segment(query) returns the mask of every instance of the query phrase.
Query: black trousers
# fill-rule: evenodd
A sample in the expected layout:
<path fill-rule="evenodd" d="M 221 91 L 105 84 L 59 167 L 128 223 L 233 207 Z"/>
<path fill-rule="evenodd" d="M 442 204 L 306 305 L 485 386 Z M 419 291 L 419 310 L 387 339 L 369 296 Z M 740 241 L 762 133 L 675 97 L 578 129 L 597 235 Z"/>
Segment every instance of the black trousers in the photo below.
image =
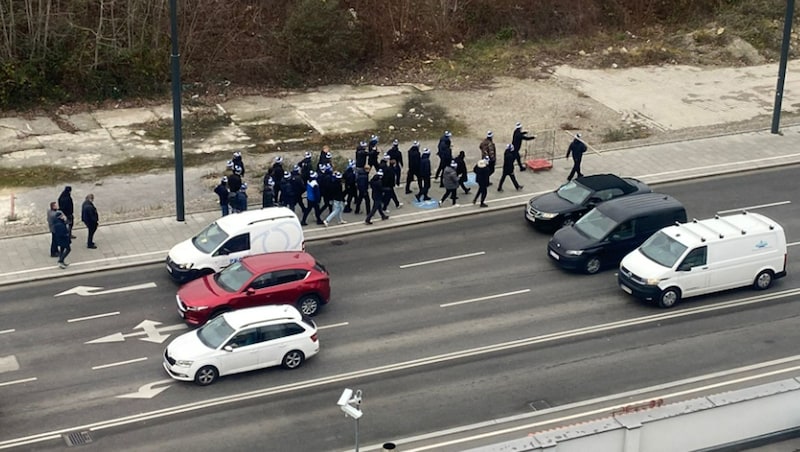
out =
<path fill-rule="evenodd" d="M 71 250 L 70 244 L 65 246 L 59 247 L 59 253 L 58 251 L 59 257 L 58 262 L 60 263 L 64 263 L 66 257 L 70 254 Z"/>
<path fill-rule="evenodd" d="M 498 189 L 498 190 L 502 190 L 502 187 L 506 177 L 509 177 L 513 184 L 518 190 L 519 186 L 519 185 L 513 172 L 511 173 L 506 173 L 504 172 L 499 182 Z"/>
<path fill-rule="evenodd" d="M 388 208 L 390 202 L 394 201 L 395 207 L 399 207 L 400 203 L 395 192 L 394 188 L 385 188 L 383 195 L 383 205 L 382 207 L 384 210 Z"/>
<path fill-rule="evenodd" d="M 363 199 L 365 206 L 365 210 L 370 212 L 371 206 L 371 201 L 368 193 L 365 189 L 365 191 L 359 191 L 359 192 L 355 200 L 355 204 L 354 213 L 358 214 L 361 210 L 361 204 Z"/>
<path fill-rule="evenodd" d="M 55 234 L 51 233 L 51 238 L 50 253 L 51 257 L 55 257 L 59 254 L 59 250 L 55 239 Z"/>
<path fill-rule="evenodd" d="M 452 200 L 452 204 L 455 205 L 456 203 L 457 195 L 456 197 L 457 192 L 457 188 L 453 189 L 446 189 L 446 190 L 443 196 L 440 201 L 442 204 L 449 196 Z"/>
<path fill-rule="evenodd" d="M 380 213 L 381 218 L 384 219 L 388 218 L 382 207 L 382 202 L 378 199 L 373 199 L 373 203 L 372 208 L 364 221 L 368 222 L 372 220 L 371 219 L 376 213 Z"/>
<path fill-rule="evenodd" d="M 98 227 L 98 224 L 94 223 L 96 224 L 87 224 L 88 233 L 87 242 L 87 246 L 93 246 L 94 244 L 94 235 Z"/>
<path fill-rule="evenodd" d="M 479 187 L 473 200 L 473 205 L 480 197 L 480 203 L 484 205 L 487 194 L 487 187 L 482 185 L 479 185 Z"/>
<path fill-rule="evenodd" d="M 406 181 L 406 186 L 405 191 L 407 194 L 411 192 L 410 187 L 411 183 L 415 178 L 416 177 L 417 183 L 417 189 L 419 190 L 421 189 L 420 178 L 415 176 L 415 173 L 411 171 L 410 170 L 407 174 Z"/>
<path fill-rule="evenodd" d="M 421 199 L 426 201 L 432 199 L 428 195 L 429 190 L 431 185 L 431 181 L 430 176 L 425 177 L 420 177 L 420 190 L 416 197 L 416 198 Z"/>
<path fill-rule="evenodd" d="M 567 179 L 568 181 L 573 179 L 573 177 L 577 174 L 578 177 L 582 177 L 583 175 L 580 168 L 581 164 L 582 157 L 578 157 L 578 158 L 573 157 L 573 167 Z"/>
<path fill-rule="evenodd" d="M 308 216 L 313 208 L 315 215 L 317 224 L 322 224 L 322 220 L 320 214 L 320 205 L 319 201 L 308 201 L 307 206 L 304 210 L 302 219 L 300 224 L 305 224 Z"/>

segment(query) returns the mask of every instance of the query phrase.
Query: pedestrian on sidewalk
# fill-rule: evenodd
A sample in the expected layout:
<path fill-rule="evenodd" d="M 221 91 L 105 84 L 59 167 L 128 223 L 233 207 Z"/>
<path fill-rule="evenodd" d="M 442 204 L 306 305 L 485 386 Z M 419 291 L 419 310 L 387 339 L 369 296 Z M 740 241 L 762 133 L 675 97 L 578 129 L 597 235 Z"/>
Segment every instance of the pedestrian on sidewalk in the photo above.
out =
<path fill-rule="evenodd" d="M 488 165 L 488 158 L 486 158 L 478 161 L 473 170 L 476 175 L 476 181 L 479 187 L 476 193 L 472 203 L 475 204 L 480 196 L 480 207 L 488 207 L 485 201 L 489 184 L 490 172 Z"/>
<path fill-rule="evenodd" d="M 452 146 L 451 137 L 452 135 L 450 131 L 445 131 L 443 135 L 440 139 L 437 148 L 437 157 L 439 158 L 439 162 L 434 179 L 439 179 L 441 175 L 450 164 L 452 160 Z M 443 185 L 442 181 L 440 181 L 440 187 L 444 186 Z"/>
<path fill-rule="evenodd" d="M 301 225 L 305 226 L 307 225 L 306 221 L 309 214 L 313 208 L 317 224 L 322 225 L 323 223 L 321 216 L 320 207 L 321 194 L 319 184 L 317 181 L 318 176 L 316 172 L 312 171 L 310 174 L 310 179 L 306 185 L 307 206 L 304 210 Z"/>
<path fill-rule="evenodd" d="M 74 239 L 75 237 L 73 233 L 74 221 L 74 203 L 71 197 L 71 186 L 66 186 L 60 195 L 58 199 L 58 209 L 62 211 L 67 218 L 67 225 L 70 232 L 70 237 Z"/>
<path fill-rule="evenodd" d="M 516 153 L 513 144 L 508 144 L 504 152 L 503 171 L 498 187 L 498 193 L 503 191 L 502 187 L 506 177 L 509 177 L 515 187 L 516 190 L 520 190 L 525 187 L 519 184 L 514 174 L 515 164 L 518 157 L 518 153 Z"/>
<path fill-rule="evenodd" d="M 90 250 L 98 248 L 94 242 L 94 235 L 99 225 L 99 216 L 96 208 L 94 204 L 94 195 L 90 193 L 86 197 L 82 205 L 81 219 L 88 228 L 87 246 Z"/>
<path fill-rule="evenodd" d="M 306 151 L 304 154 L 304 158 L 294 167 L 298 169 L 299 173 L 303 180 L 304 185 L 309 179 L 309 174 L 313 169 L 312 156 L 311 152 Z"/>
<path fill-rule="evenodd" d="M 496 147 L 493 141 L 493 132 L 491 131 L 487 131 L 486 138 L 480 143 L 479 147 L 481 151 L 481 158 L 487 160 L 490 176 L 494 173 L 496 161 Z M 489 186 L 493 185 L 489 181 Z"/>
<path fill-rule="evenodd" d="M 396 138 L 392 143 L 392 147 L 386 152 L 389 156 L 390 160 L 390 167 L 392 168 L 395 181 L 394 185 L 398 187 L 401 185 L 401 175 L 402 169 L 404 165 L 402 152 L 399 149 L 399 142 Z"/>
<path fill-rule="evenodd" d="M 319 175 L 318 181 L 321 195 L 320 211 L 324 214 L 325 210 L 327 209 L 329 213 L 333 211 L 332 200 L 332 191 L 334 182 L 333 169 L 330 163 L 325 163 Z"/>
<path fill-rule="evenodd" d="M 371 168 L 368 164 L 363 167 L 356 168 L 356 178 L 357 196 L 355 202 L 354 214 L 361 214 L 361 204 L 363 199 L 365 206 L 365 211 L 368 212 L 371 210 L 371 206 L 369 192 L 369 173 Z"/>
<path fill-rule="evenodd" d="M 383 170 L 378 170 L 372 178 L 370 182 L 370 186 L 372 193 L 372 208 L 367 216 L 365 220 L 365 224 L 372 225 L 371 218 L 377 213 L 381 214 L 381 220 L 387 220 L 389 217 L 382 208 L 383 200 L 383 183 L 382 179 L 384 175 Z"/>
<path fill-rule="evenodd" d="M 324 145 L 321 151 L 317 164 L 318 168 L 322 167 L 326 167 L 327 165 L 332 163 L 332 154 L 328 145 Z"/>
<path fill-rule="evenodd" d="M 467 169 L 465 159 L 465 153 L 463 150 L 459 152 L 459 154 L 454 160 L 456 163 L 456 170 L 458 177 L 459 185 L 466 195 L 470 193 L 470 188 L 466 187 L 465 183 L 468 179 Z"/>
<path fill-rule="evenodd" d="M 572 154 L 573 162 L 573 166 L 571 171 L 567 178 L 570 182 L 574 176 L 583 177 L 583 173 L 581 171 L 581 161 L 583 155 L 587 149 L 587 147 L 581 139 L 581 134 L 577 133 L 571 144 L 570 144 L 565 158 L 569 158 Z"/>
<path fill-rule="evenodd" d="M 343 175 L 344 186 L 345 202 L 344 213 L 348 213 L 352 212 L 352 203 L 357 197 L 356 172 L 355 160 L 350 159 Z"/>
<path fill-rule="evenodd" d="M 269 177 L 264 186 L 262 190 L 262 208 L 266 208 L 275 206 L 274 196 L 275 192 L 274 188 L 276 185 L 272 177 Z"/>
<path fill-rule="evenodd" d="M 325 227 L 328 227 L 331 221 L 338 219 L 338 224 L 344 224 L 347 222 L 342 218 L 342 214 L 344 207 L 344 200 L 343 177 L 341 172 L 336 171 L 333 174 L 332 184 L 330 189 L 331 198 L 333 205 L 332 211 L 323 221 Z"/>
<path fill-rule="evenodd" d="M 227 177 L 222 177 L 219 184 L 215 187 L 214 192 L 218 195 L 221 212 L 223 217 L 229 215 L 229 191 L 226 185 L 228 180 Z"/>
<path fill-rule="evenodd" d="M 68 265 L 65 260 L 71 250 L 70 243 L 71 245 L 71 240 L 69 230 L 67 223 L 67 217 L 61 211 L 57 211 L 55 220 L 54 221 L 54 233 L 56 242 L 58 249 L 58 264 L 61 269 L 65 269 Z"/>
<path fill-rule="evenodd" d="M 378 145 L 378 136 L 372 135 L 370 138 L 367 148 L 367 163 L 370 167 L 374 168 L 378 168 L 379 164 L 379 160 L 380 152 Z"/>
<path fill-rule="evenodd" d="M 399 208 L 403 205 L 399 200 L 394 189 L 396 180 L 395 165 L 394 161 L 387 152 L 384 157 L 382 169 L 384 173 L 382 180 L 384 191 L 384 195 L 383 210 L 388 214 L 388 207 L 390 202 L 394 202 L 395 208 Z"/>
<path fill-rule="evenodd" d="M 297 197 L 293 186 L 291 173 L 286 171 L 281 181 L 280 199 L 278 197 L 278 205 L 286 207 L 294 212 L 297 202 Z"/>
<path fill-rule="evenodd" d="M 458 176 L 456 170 L 457 164 L 454 160 L 444 170 L 442 174 L 442 182 L 445 189 L 446 190 L 443 196 L 439 202 L 440 207 L 449 196 L 452 200 L 452 205 L 455 207 L 457 198 L 457 190 L 459 186 Z"/>
<path fill-rule="evenodd" d="M 227 176 L 227 181 L 228 189 L 231 195 L 233 195 L 238 192 L 241 188 L 242 180 L 241 176 L 232 169 L 231 168 L 231 172 Z"/>
<path fill-rule="evenodd" d="M 406 180 L 405 194 L 411 194 L 410 184 L 416 178 L 418 191 L 421 187 L 419 175 L 420 169 L 420 162 L 421 156 L 418 141 L 414 141 L 407 152 L 408 156 L 408 168 Z"/>
<path fill-rule="evenodd" d="M 520 155 L 521 149 L 522 141 L 526 141 L 533 140 L 536 138 L 533 134 L 529 136 L 527 131 L 523 131 L 521 122 L 517 122 L 512 136 L 512 144 L 514 147 L 516 154 L 516 162 L 519 167 L 520 171 L 526 171 L 526 167 L 522 164 Z"/>
<path fill-rule="evenodd" d="M 283 156 L 277 156 L 274 160 L 273 164 L 269 171 L 265 173 L 263 180 L 263 185 L 265 188 L 269 185 L 268 182 L 270 178 L 273 180 L 273 199 L 279 199 L 281 186 L 281 182 L 286 171 L 283 166 Z"/>
<path fill-rule="evenodd" d="M 55 222 L 59 213 L 56 202 L 51 202 L 49 208 L 47 212 L 47 221 L 51 235 L 50 257 L 58 257 L 59 253 L 58 246 L 56 242 L 55 227 Z"/>
<path fill-rule="evenodd" d="M 301 210 L 301 215 L 305 210 L 306 206 L 303 200 L 303 195 L 306 189 L 306 180 L 301 174 L 301 169 L 296 166 L 292 169 L 292 172 L 290 178 L 291 187 L 294 195 L 286 198 L 287 206 L 291 205 L 292 210 L 294 210 L 294 204 L 288 204 L 292 200 L 294 200 Z M 310 180 L 310 171 L 308 175 L 308 180 Z"/>
<path fill-rule="evenodd" d="M 246 211 L 248 207 L 248 199 L 247 190 L 248 186 L 246 182 L 243 182 L 239 191 L 235 195 L 235 206 L 234 213 L 240 213 Z"/>
<path fill-rule="evenodd" d="M 232 159 L 234 170 L 238 167 L 240 169 L 239 174 L 242 177 L 246 176 L 245 175 L 245 165 L 243 162 L 242 156 L 241 152 L 237 152 L 239 151 L 233 153 L 233 159 Z"/>
<path fill-rule="evenodd" d="M 430 151 L 428 148 L 424 148 L 421 154 L 419 177 L 420 190 L 415 197 L 416 201 L 420 203 L 420 199 L 427 201 L 431 199 L 428 194 L 431 184 L 431 174 Z"/>
<path fill-rule="evenodd" d="M 367 147 L 367 143 L 363 141 L 360 141 L 356 148 L 355 155 L 356 168 L 364 168 L 367 163 L 368 156 Z"/>

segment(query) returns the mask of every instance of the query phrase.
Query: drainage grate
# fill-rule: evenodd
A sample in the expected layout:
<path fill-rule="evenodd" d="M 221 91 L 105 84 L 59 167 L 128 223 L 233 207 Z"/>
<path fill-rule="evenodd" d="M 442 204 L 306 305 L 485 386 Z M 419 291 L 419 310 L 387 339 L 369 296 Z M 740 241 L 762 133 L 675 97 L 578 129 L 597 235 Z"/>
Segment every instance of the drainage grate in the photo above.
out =
<path fill-rule="evenodd" d="M 543 399 L 539 399 L 541 400 L 536 400 L 529 403 L 529 406 L 535 411 L 551 408 L 551 404 L 547 401 Z"/>
<path fill-rule="evenodd" d="M 70 447 L 82 445 L 90 443 L 93 441 L 89 431 L 81 431 L 79 432 L 74 432 L 62 434 L 63 439 L 64 439 L 67 446 Z"/>
<path fill-rule="evenodd" d="M 342 246 L 347 244 L 348 243 L 346 240 L 334 239 L 336 240 L 332 240 L 331 243 L 334 246 Z"/>

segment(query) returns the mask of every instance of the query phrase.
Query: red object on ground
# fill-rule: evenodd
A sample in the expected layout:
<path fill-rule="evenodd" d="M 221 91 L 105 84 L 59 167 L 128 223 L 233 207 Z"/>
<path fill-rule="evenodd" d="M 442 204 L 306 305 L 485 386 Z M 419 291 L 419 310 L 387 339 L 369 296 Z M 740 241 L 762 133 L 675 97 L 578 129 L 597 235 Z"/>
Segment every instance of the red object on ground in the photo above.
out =
<path fill-rule="evenodd" d="M 526 166 L 530 169 L 534 171 L 550 170 L 553 165 L 550 160 L 542 159 L 532 159 L 526 161 Z"/>

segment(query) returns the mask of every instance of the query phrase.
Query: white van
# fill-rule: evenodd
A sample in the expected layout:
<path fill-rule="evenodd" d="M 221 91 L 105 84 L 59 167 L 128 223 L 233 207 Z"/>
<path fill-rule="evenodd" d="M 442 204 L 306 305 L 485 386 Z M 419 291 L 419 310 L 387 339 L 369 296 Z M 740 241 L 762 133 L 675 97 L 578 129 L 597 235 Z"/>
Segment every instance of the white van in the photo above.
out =
<path fill-rule="evenodd" d="M 182 282 L 219 271 L 249 255 L 282 251 L 302 251 L 304 247 L 304 236 L 301 224 L 293 211 L 284 207 L 271 207 L 255 210 L 250 210 L 225 216 L 212 223 L 195 236 L 176 245 L 171 249 L 166 260 L 167 269 L 174 280 Z"/>
<path fill-rule="evenodd" d="M 786 239 L 783 228 L 773 220 L 762 215 L 745 211 L 739 214 L 680 224 L 663 228 L 621 261 L 618 282 L 623 291 L 642 299 L 655 300 L 662 308 L 670 308 L 683 298 L 750 285 L 757 289 L 767 289 L 773 281 L 786 275 L 787 257 Z"/>

